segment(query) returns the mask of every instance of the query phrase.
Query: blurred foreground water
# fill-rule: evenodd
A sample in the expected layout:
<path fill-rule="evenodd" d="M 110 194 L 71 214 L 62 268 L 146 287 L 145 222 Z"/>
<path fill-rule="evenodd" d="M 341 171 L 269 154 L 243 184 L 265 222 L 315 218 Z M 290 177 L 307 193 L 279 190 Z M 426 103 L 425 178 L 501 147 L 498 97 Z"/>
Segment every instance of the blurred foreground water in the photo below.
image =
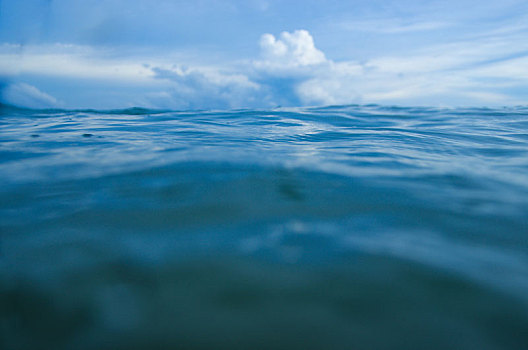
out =
<path fill-rule="evenodd" d="M 0 109 L 0 348 L 7 349 L 504 349 L 524 349 L 528 343 L 528 107 L 496 109 L 447 109 L 370 106 L 335 106 L 320 108 L 183 112 L 134 109 L 111 111 L 27 110 L 1 105 Z"/>

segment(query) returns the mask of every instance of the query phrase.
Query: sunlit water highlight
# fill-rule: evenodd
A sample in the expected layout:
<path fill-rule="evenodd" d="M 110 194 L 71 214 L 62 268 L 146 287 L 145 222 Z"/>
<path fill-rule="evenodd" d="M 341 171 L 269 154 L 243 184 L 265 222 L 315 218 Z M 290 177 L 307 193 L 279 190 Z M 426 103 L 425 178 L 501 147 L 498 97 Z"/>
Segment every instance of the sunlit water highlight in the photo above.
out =
<path fill-rule="evenodd" d="M 528 108 L 474 109 L 399 108 L 372 105 L 293 109 L 179 112 L 135 109 L 112 111 L 23 110 L 1 105 L 0 126 L 0 345 L 2 349 L 83 349 L 268 348 L 331 349 L 523 349 L 528 340 Z"/>

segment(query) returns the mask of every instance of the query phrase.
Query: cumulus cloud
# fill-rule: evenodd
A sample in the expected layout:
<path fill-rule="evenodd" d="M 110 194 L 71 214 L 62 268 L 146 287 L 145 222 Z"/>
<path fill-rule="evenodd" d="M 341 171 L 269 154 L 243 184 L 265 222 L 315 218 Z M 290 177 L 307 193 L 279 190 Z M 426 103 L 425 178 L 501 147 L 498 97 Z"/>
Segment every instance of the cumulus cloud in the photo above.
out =
<path fill-rule="evenodd" d="M 257 66 L 271 68 L 291 68 L 308 66 L 320 64 L 328 62 L 323 52 L 317 49 L 315 46 L 313 38 L 307 30 L 297 30 L 291 33 L 287 32 L 281 32 L 279 39 L 268 33 L 261 36 L 260 45 L 264 59 L 256 62 Z"/>
<path fill-rule="evenodd" d="M 24 83 L 14 83 L 6 86 L 2 91 L 1 101 L 13 105 L 31 108 L 44 108 L 57 107 L 59 104 L 58 100 L 52 96 L 40 90 L 34 86 Z"/>
<path fill-rule="evenodd" d="M 335 64 L 326 58 L 323 52 L 316 48 L 313 38 L 307 30 L 297 30 L 293 32 L 282 32 L 278 38 L 271 34 L 263 34 L 260 39 L 261 59 L 252 62 L 249 66 L 240 65 L 233 71 L 222 72 L 218 69 L 186 68 L 180 66 L 164 67 L 152 67 L 151 69 L 157 79 L 163 79 L 172 83 L 172 90 L 149 95 L 149 102 L 164 107 L 170 106 L 180 108 L 224 108 L 294 106 L 310 104 L 323 104 L 354 101 L 349 97 L 357 95 L 349 89 L 340 89 L 341 82 L 331 77 L 350 73 L 350 64 Z M 339 90 L 342 92 L 331 95 Z"/>
<path fill-rule="evenodd" d="M 305 30 L 297 30 L 291 33 L 283 31 L 278 38 L 270 34 L 263 34 L 260 39 L 261 59 L 254 62 L 255 71 L 252 78 L 264 87 L 269 93 L 269 99 L 280 105 L 312 105 L 358 103 L 361 98 L 354 87 L 354 80 L 363 73 L 363 68 L 356 62 L 334 62 L 326 57 L 324 53 L 316 47 L 314 40 L 310 33 Z"/>

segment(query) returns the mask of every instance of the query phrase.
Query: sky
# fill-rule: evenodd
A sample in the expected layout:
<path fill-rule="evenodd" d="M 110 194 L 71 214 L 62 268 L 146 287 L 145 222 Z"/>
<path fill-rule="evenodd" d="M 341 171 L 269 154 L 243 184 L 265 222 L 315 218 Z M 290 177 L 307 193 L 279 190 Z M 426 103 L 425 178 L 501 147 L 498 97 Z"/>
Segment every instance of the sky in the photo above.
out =
<path fill-rule="evenodd" d="M 30 108 L 86 108 L 105 109 L 139 107 L 182 110 L 191 109 L 272 108 L 280 106 L 314 106 L 344 104 L 366 104 L 440 106 L 507 106 L 528 104 L 528 1 L 524 0 L 414 0 L 330 0 L 324 1 L 232 0 L 0 0 L 0 102 Z"/>

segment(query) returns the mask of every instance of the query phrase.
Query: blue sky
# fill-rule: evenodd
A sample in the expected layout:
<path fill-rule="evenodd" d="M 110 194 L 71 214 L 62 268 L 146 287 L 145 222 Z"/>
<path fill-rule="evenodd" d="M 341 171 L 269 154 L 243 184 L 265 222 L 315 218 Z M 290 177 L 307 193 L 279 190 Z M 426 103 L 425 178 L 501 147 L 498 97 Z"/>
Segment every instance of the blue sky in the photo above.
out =
<path fill-rule="evenodd" d="M 384 0 L 359 1 L 195 0 L 0 0 L 0 82 L 2 101 L 26 107 L 95 108 L 122 108 L 134 106 L 177 109 L 213 109 L 365 103 L 401 105 L 464 106 L 491 106 L 528 104 L 528 2 L 524 0 L 481 1 L 457 0 L 436 1 Z"/>

